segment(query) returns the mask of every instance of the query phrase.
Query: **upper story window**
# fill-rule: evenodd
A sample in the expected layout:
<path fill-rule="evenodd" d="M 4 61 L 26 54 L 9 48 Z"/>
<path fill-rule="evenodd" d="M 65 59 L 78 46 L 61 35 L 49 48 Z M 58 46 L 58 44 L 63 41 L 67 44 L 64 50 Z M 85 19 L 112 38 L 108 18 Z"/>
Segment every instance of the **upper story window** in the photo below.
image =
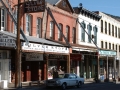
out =
<path fill-rule="evenodd" d="M 90 39 L 91 35 L 92 27 L 90 23 L 88 26 L 87 24 L 88 34 L 89 34 L 88 38 L 88 42 L 91 43 L 91 37 Z M 90 37 L 89 38 L 89 36 L 90 36 Z"/>
<path fill-rule="evenodd" d="M 112 46 L 114 51 L 114 44 Z"/>
<path fill-rule="evenodd" d="M 85 33 L 86 23 L 85 25 L 84 20 L 81 24 L 81 41 L 85 42 Z"/>
<path fill-rule="evenodd" d="M 109 22 L 109 35 L 111 35 L 111 24 Z"/>
<path fill-rule="evenodd" d="M 101 43 L 101 48 L 104 48 L 104 45 L 102 40 Z"/>
<path fill-rule="evenodd" d="M 60 33 L 63 32 L 63 26 L 60 22 L 58 25 L 60 29 L 60 30 L 58 28 L 58 40 L 61 41 L 62 41 L 62 33 Z M 60 31 L 61 30 L 61 32 Z"/>
<path fill-rule="evenodd" d="M 54 22 L 52 20 L 50 23 L 50 39 L 51 39 L 55 38 L 53 37 L 54 33 Z"/>
<path fill-rule="evenodd" d="M 120 38 L 120 28 L 118 28 L 118 38 Z"/>
<path fill-rule="evenodd" d="M 65 0 L 62 1 L 62 6 L 65 7 L 67 6 L 67 4 Z"/>
<path fill-rule="evenodd" d="M 107 49 L 107 42 L 105 42 L 105 49 Z"/>
<path fill-rule="evenodd" d="M 15 7 L 14 14 L 15 19 L 17 20 L 17 7 Z M 16 34 L 17 34 L 17 27 L 14 23 L 14 29 L 13 33 Z"/>
<path fill-rule="evenodd" d="M 66 38 L 69 42 L 69 38 L 70 28 L 67 24 L 66 29 Z"/>
<path fill-rule="evenodd" d="M 120 51 L 120 44 L 119 46 L 119 53 Z"/>
<path fill-rule="evenodd" d="M 115 37 L 117 37 L 117 32 L 118 34 L 117 30 L 117 27 L 115 27 Z"/>
<path fill-rule="evenodd" d="M 76 29 L 77 28 L 73 27 L 72 32 L 72 43 L 76 43 Z"/>
<path fill-rule="evenodd" d="M 109 49 L 111 49 L 111 43 L 109 43 Z"/>
<path fill-rule="evenodd" d="M 116 51 L 117 49 L 117 43 L 116 45 Z"/>
<path fill-rule="evenodd" d="M 105 22 L 105 34 L 107 34 L 107 22 Z"/>
<path fill-rule="evenodd" d="M 101 20 L 101 32 L 103 32 L 103 20 Z"/>
<path fill-rule="evenodd" d="M 32 35 L 32 33 L 31 28 L 32 30 L 31 26 L 31 22 L 32 16 L 30 14 L 26 14 L 26 35 Z"/>
<path fill-rule="evenodd" d="M 4 31 L 5 29 L 5 27 L 6 15 L 5 9 L 1 8 L 1 31 Z"/>
<path fill-rule="evenodd" d="M 112 25 L 112 36 L 114 36 L 114 25 Z"/>
<path fill-rule="evenodd" d="M 42 36 L 42 19 L 41 18 L 37 18 L 37 27 L 36 34 L 38 38 L 41 38 Z"/>
<path fill-rule="evenodd" d="M 94 32 L 94 41 L 96 45 L 97 43 L 97 35 L 98 29 L 95 25 L 93 28 Z"/>

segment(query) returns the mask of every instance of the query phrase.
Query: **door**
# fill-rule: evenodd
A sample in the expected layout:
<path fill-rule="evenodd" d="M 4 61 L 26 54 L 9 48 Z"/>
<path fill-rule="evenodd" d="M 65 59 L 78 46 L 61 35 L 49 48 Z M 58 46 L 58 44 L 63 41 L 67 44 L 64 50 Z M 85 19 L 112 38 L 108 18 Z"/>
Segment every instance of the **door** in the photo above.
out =
<path fill-rule="evenodd" d="M 0 60 L 0 81 L 1 83 L 1 78 L 3 70 L 2 69 L 2 60 Z"/>
<path fill-rule="evenodd" d="M 9 60 L 5 59 L 1 60 L 3 59 L 0 59 L 0 81 L 3 80 L 9 80 Z"/>

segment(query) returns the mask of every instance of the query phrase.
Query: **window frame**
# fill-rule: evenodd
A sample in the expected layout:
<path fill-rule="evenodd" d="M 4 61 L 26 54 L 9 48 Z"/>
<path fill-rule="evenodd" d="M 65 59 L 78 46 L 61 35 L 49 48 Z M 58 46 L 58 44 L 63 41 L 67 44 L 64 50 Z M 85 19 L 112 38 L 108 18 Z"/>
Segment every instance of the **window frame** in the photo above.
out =
<path fill-rule="evenodd" d="M 85 42 L 85 35 L 86 23 L 85 25 L 84 21 L 80 24 L 82 25 L 81 28 L 81 41 L 84 42 Z"/>
<path fill-rule="evenodd" d="M 37 24 L 36 31 L 36 36 L 39 38 L 43 37 L 42 36 L 42 18 L 38 17 L 37 18 L 37 22 L 36 26 Z"/>
<path fill-rule="evenodd" d="M 54 38 L 53 34 L 54 36 L 54 32 L 55 26 L 54 28 L 55 25 L 53 21 L 50 21 L 50 39 L 53 39 Z"/>
<path fill-rule="evenodd" d="M 96 45 L 97 43 L 97 35 L 98 29 L 96 25 L 93 27 L 94 33 L 94 41 Z"/>
<path fill-rule="evenodd" d="M 1 18 L 0 16 L 1 20 L 1 31 L 5 31 L 7 25 L 5 24 L 7 24 L 6 22 L 7 16 L 6 15 L 6 11 L 2 6 L 1 11 Z M 2 13 L 2 9 L 4 12 L 5 13 Z M 2 16 L 2 14 L 3 14 L 3 15 Z"/>
<path fill-rule="evenodd" d="M 76 28 L 74 26 L 72 29 L 72 43 L 74 43 L 75 45 L 76 41 Z"/>
<path fill-rule="evenodd" d="M 62 41 L 62 32 L 63 32 L 63 25 L 60 23 L 58 25 L 60 29 L 60 30 L 58 29 L 58 39 L 59 41 Z M 61 30 L 61 31 L 60 31 Z"/>
<path fill-rule="evenodd" d="M 28 14 L 26 14 L 26 35 L 31 36 L 32 34 L 32 29 L 31 31 L 32 28 L 32 24 L 31 26 L 32 22 L 32 15 Z M 28 26 L 27 27 L 27 25 L 28 25 Z"/>
<path fill-rule="evenodd" d="M 66 33 L 65 34 L 66 38 L 68 41 L 69 43 L 69 38 L 70 28 L 67 24 L 66 27 Z"/>
<path fill-rule="evenodd" d="M 92 29 L 92 25 L 90 24 L 88 24 L 88 28 L 87 26 L 89 37 L 88 35 L 88 43 L 91 43 L 91 38 L 89 36 L 92 36 L 92 32 L 91 34 Z"/>

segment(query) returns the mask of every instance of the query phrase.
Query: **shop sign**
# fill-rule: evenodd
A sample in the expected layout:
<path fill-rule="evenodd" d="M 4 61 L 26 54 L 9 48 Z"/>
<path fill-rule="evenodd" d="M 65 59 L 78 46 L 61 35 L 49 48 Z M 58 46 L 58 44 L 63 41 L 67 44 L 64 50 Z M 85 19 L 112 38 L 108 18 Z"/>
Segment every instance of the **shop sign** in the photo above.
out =
<path fill-rule="evenodd" d="M 105 56 L 109 55 L 107 56 L 111 55 L 109 56 L 115 56 L 116 54 L 116 52 L 114 51 L 110 51 L 100 50 L 99 53 L 101 55 L 107 55 Z"/>
<path fill-rule="evenodd" d="M 29 45 L 26 45 L 26 43 L 22 43 L 22 50 L 27 50 L 40 51 L 50 52 L 61 53 L 69 53 L 69 49 L 66 47 L 61 47 L 55 46 L 45 45 L 32 43 L 29 43 Z"/>
<path fill-rule="evenodd" d="M 62 55 L 53 54 L 49 54 L 49 59 L 67 59 L 66 56 Z"/>
<path fill-rule="evenodd" d="M 29 13 L 40 12 L 44 12 L 45 10 L 45 0 L 38 0 L 34 1 L 28 1 L 24 3 L 24 7 L 25 13 Z"/>
<path fill-rule="evenodd" d="M 26 53 L 26 61 L 43 61 L 43 54 L 37 53 Z"/>
<path fill-rule="evenodd" d="M 82 56 L 83 55 L 79 54 L 75 53 L 77 54 L 70 54 L 70 59 L 75 60 L 81 60 Z"/>
<path fill-rule="evenodd" d="M 16 43 L 15 40 L 16 42 L 15 38 L 9 36 L 4 34 L 0 33 L 0 46 L 9 47 L 16 47 Z"/>

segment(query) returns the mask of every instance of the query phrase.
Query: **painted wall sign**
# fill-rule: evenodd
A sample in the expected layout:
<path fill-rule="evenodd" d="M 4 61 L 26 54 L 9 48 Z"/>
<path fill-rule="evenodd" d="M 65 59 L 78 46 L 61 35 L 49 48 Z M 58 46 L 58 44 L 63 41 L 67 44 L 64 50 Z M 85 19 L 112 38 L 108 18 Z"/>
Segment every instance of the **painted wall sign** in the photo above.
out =
<path fill-rule="evenodd" d="M 33 43 L 29 43 L 29 45 L 26 45 L 26 43 L 22 43 L 22 50 L 28 50 L 41 51 L 50 52 L 63 53 L 69 53 L 69 49 L 65 47 L 52 46 L 48 45 L 37 44 Z"/>
<path fill-rule="evenodd" d="M 43 54 L 37 53 L 26 53 L 26 61 L 43 61 Z"/>
<path fill-rule="evenodd" d="M 110 51 L 100 50 L 99 53 L 101 55 L 108 55 L 115 56 L 116 54 L 116 52 L 114 51 Z"/>
<path fill-rule="evenodd" d="M 16 41 L 15 38 L 9 36 L 4 34 L 0 33 L 0 46 L 9 47 L 15 47 L 16 46 L 16 42 L 14 41 Z"/>
<path fill-rule="evenodd" d="M 24 3 L 24 7 L 25 13 L 29 13 L 40 12 L 44 12 L 45 10 L 45 0 L 38 0 L 34 1 L 28 1 Z"/>

